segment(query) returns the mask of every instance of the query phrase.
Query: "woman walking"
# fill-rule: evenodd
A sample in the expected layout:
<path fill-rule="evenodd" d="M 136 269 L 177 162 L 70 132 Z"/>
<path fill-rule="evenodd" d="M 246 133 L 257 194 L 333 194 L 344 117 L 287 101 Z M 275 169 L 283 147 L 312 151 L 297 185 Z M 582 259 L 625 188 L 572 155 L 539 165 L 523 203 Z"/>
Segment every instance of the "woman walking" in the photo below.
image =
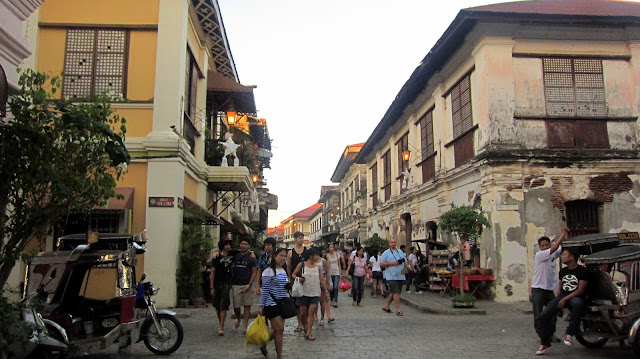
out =
<path fill-rule="evenodd" d="M 303 254 L 305 261 L 298 264 L 292 275 L 293 279 L 299 278 L 299 280 L 303 285 L 303 296 L 296 299 L 302 315 L 301 322 L 306 323 L 305 332 L 305 338 L 309 340 L 316 340 L 312 333 L 312 329 L 314 320 L 314 315 L 317 311 L 319 300 L 321 293 L 321 288 L 325 288 L 326 281 L 321 281 L 322 275 L 322 268 L 316 264 L 318 252 L 315 248 L 311 248 Z"/>
<path fill-rule="evenodd" d="M 328 247 L 328 252 L 325 256 L 329 264 L 329 273 L 331 282 L 330 295 L 331 306 L 336 307 L 337 309 L 337 304 L 339 289 L 339 284 L 342 277 L 341 273 L 342 269 L 341 261 L 342 259 L 340 255 L 336 250 L 335 244 L 331 243 Z"/>
<path fill-rule="evenodd" d="M 275 252 L 269 267 L 262 272 L 262 282 L 261 295 L 259 305 L 259 314 L 268 318 L 271 324 L 271 337 L 274 341 L 277 357 L 277 359 L 282 359 L 283 335 L 285 322 L 281 315 L 275 302 L 274 298 L 279 299 L 288 297 L 288 293 L 284 288 L 288 281 L 288 277 L 286 271 L 282 268 L 287 259 L 287 251 L 283 248 L 279 248 Z M 265 344 L 260 349 L 263 355 L 267 356 L 268 352 Z"/>
<path fill-rule="evenodd" d="M 378 250 L 373 247 L 371 256 L 369 259 L 369 266 L 372 272 L 372 277 L 373 281 L 372 286 L 372 297 L 377 297 L 377 291 L 379 287 L 380 295 L 384 295 L 384 288 L 383 275 L 382 270 L 380 264 L 380 259 L 378 255 Z"/>
<path fill-rule="evenodd" d="M 362 299 L 365 275 L 366 273 L 366 260 L 364 257 L 364 248 L 359 247 L 356 252 L 355 258 L 349 260 L 349 264 L 347 270 L 347 274 L 352 266 L 354 266 L 354 272 L 352 276 L 353 299 L 352 306 L 359 306 Z"/>
<path fill-rule="evenodd" d="M 322 275 L 320 280 L 325 282 L 324 288 L 327 288 L 321 290 L 320 303 L 321 318 L 318 325 L 323 326 L 325 323 L 324 319 L 326 313 L 328 322 L 330 323 L 336 319 L 331 316 L 331 311 L 329 303 L 329 293 L 331 286 L 328 270 L 329 266 L 328 262 L 325 258 L 326 254 L 326 250 L 324 246 L 318 246 L 319 255 L 316 256 L 317 260 L 316 264 L 322 268 Z"/>

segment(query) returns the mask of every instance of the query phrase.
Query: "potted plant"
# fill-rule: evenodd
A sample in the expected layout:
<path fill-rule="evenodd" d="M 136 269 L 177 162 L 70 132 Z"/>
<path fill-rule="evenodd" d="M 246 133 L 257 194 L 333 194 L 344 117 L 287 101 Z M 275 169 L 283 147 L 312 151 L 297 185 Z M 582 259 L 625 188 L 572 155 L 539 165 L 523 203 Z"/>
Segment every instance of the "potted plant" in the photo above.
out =
<path fill-rule="evenodd" d="M 477 212 L 473 209 L 461 206 L 453 206 L 452 209 L 444 213 L 440 217 L 440 228 L 456 234 L 461 242 L 461 249 L 468 240 L 470 236 L 478 237 L 479 228 L 486 227 L 490 227 L 490 223 L 484 214 Z M 452 298 L 454 306 L 467 305 L 471 302 L 475 301 L 474 297 L 470 295 L 466 296 L 464 292 L 463 263 L 462 256 L 460 256 L 460 295 Z"/>
<path fill-rule="evenodd" d="M 213 242 L 211 237 L 205 230 L 202 224 L 204 221 L 200 215 L 186 207 L 183 214 L 183 226 L 181 234 L 181 246 L 179 254 L 179 266 L 177 272 L 177 286 L 180 303 L 185 303 L 184 300 L 190 300 L 193 305 L 200 306 L 204 304 L 202 286 L 203 280 L 202 276 L 203 260 L 207 259 L 211 252 L 213 247 Z"/>

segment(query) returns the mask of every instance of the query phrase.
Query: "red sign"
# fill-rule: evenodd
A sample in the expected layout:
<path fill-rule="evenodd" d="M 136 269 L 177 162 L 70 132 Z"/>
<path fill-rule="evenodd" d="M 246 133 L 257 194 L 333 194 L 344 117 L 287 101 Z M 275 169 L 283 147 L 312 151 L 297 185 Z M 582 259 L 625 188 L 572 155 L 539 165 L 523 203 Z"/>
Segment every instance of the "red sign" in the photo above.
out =
<path fill-rule="evenodd" d="M 174 202 L 175 198 L 173 197 L 149 197 L 149 207 L 174 207 Z"/>

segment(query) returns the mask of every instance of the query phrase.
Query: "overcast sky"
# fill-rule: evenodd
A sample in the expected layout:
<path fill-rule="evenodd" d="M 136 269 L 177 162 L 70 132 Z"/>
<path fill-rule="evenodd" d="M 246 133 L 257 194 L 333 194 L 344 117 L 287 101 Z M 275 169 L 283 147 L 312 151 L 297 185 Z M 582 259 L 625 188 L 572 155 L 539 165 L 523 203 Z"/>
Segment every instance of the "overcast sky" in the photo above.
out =
<path fill-rule="evenodd" d="M 259 117 L 266 118 L 272 143 L 271 170 L 264 170 L 269 191 L 279 197 L 278 211 L 269 211 L 269 226 L 273 227 L 291 215 L 312 205 L 319 199 L 321 185 L 333 185 L 330 179 L 345 146 L 366 141 L 409 76 L 456 16 L 460 9 L 498 2 L 483 0 L 321 0 L 218 0 L 231 49 L 241 83 L 245 85 L 258 85 L 254 91 Z"/>

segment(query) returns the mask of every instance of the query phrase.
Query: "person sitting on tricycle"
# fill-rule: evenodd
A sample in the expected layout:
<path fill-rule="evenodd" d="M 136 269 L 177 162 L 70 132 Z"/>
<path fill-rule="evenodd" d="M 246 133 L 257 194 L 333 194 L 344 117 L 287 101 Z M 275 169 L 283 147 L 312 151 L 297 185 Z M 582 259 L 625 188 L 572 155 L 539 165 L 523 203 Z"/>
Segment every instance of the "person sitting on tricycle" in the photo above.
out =
<path fill-rule="evenodd" d="M 552 336 L 555 331 L 553 317 L 555 317 L 559 311 L 568 306 L 571 310 L 569 323 L 564 336 L 564 344 L 572 346 L 572 339 L 575 334 L 579 324 L 581 315 L 586 311 L 587 307 L 585 301 L 585 297 L 588 284 L 588 272 L 585 267 L 578 265 L 577 260 L 579 255 L 574 248 L 564 248 L 562 253 L 561 262 L 567 266 L 562 268 L 559 274 L 560 282 L 560 294 L 555 297 L 544 309 L 540 315 L 540 322 L 542 325 L 540 336 L 541 345 L 536 354 L 541 355 L 551 346 L 551 342 Z"/>

